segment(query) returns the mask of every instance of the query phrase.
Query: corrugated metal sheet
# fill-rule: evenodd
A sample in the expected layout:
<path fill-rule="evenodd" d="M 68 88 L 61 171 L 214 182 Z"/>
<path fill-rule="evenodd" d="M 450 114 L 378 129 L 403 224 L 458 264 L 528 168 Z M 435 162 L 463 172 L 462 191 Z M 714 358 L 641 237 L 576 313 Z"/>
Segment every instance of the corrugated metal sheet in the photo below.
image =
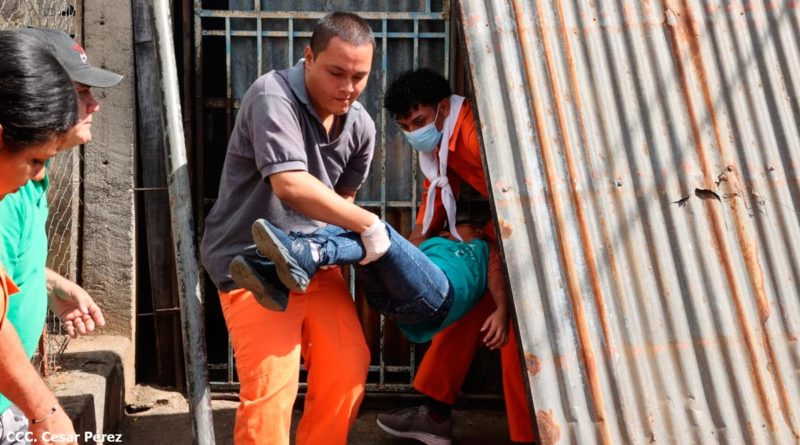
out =
<path fill-rule="evenodd" d="M 502 1 L 461 1 L 459 12 L 495 204 L 516 307 L 537 423 L 544 443 L 796 443 L 800 434 L 800 291 L 800 17 L 798 1 Z"/>

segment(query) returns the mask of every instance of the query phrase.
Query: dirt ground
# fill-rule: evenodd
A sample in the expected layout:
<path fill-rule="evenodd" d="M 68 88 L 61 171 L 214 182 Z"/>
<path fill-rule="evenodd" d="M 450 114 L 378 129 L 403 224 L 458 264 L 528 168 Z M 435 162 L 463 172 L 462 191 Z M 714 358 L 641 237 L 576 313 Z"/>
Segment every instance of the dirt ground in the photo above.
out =
<path fill-rule="evenodd" d="M 149 386 L 137 386 L 134 390 L 134 394 L 121 430 L 123 443 L 132 445 L 191 444 L 191 430 L 187 403 L 182 394 Z M 453 444 L 466 445 L 496 445 L 509 444 L 506 420 L 504 412 L 481 410 L 455 410 L 453 416 L 455 423 Z M 389 444 L 387 445 L 420 444 L 417 441 L 393 438 L 378 428 L 374 420 L 380 411 L 367 409 L 362 410 L 351 432 L 349 444 L 356 445 Z M 215 428 L 216 443 L 220 445 L 233 444 L 232 435 L 235 412 L 238 402 L 223 400 L 214 400 L 212 404 Z M 300 411 L 295 411 L 293 425 L 294 429 L 300 416 Z"/>

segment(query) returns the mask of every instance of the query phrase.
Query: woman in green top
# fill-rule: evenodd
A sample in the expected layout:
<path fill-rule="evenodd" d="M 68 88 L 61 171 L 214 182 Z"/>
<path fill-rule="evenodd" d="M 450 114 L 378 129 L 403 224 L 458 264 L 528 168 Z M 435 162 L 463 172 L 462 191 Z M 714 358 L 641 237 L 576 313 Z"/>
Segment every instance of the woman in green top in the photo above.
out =
<path fill-rule="evenodd" d="M 0 199 L 5 199 L 30 180 L 44 177 L 45 162 L 62 148 L 66 131 L 77 121 L 76 94 L 68 74 L 45 45 L 30 37 L 11 31 L 0 31 L 0 54 L 4 55 L 0 67 Z M 30 441 L 43 444 L 52 443 L 50 437 L 66 438 L 62 443 L 75 443 L 76 436 L 71 422 L 30 362 L 13 324 L 6 322 L 0 328 L 0 392 L 17 405 L 0 413 L 1 444 L 19 441 Z M 30 427 L 26 426 L 25 418 L 30 419 Z M 8 222 L 0 220 L 0 227 Z"/>

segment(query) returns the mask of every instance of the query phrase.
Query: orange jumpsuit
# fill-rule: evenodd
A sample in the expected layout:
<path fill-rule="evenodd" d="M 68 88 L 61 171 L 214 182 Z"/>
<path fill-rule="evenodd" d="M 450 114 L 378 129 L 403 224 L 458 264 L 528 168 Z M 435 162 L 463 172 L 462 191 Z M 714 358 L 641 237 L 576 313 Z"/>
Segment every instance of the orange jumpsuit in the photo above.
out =
<path fill-rule="evenodd" d="M 301 354 L 308 373 L 308 384 L 304 411 L 296 432 L 296 444 L 346 444 L 349 429 L 356 417 L 364 392 L 370 356 L 347 284 L 338 268 L 317 271 L 305 294 L 291 293 L 286 312 L 272 312 L 261 307 L 249 291 L 240 289 L 220 293 L 221 304 L 235 354 L 237 371 L 241 383 L 240 402 L 236 415 L 234 442 L 238 445 L 288 445 L 290 441 L 291 412 L 297 395 Z"/>
<path fill-rule="evenodd" d="M 414 388 L 432 398 L 452 405 L 463 383 L 477 348 L 482 346 L 483 334 L 479 331 L 485 320 L 496 308 L 491 296 L 488 291 L 469 313 L 434 336 L 430 347 L 424 356 L 414 381 Z M 449 148 L 447 177 L 456 197 L 464 180 L 483 196 L 488 198 L 488 192 L 481 158 L 479 140 L 471 104 L 465 101 L 459 114 Z M 502 375 L 505 401 L 511 439 L 518 442 L 532 442 L 536 440 L 527 399 L 527 391 L 523 380 L 519 352 L 513 326 L 509 330 L 509 342 L 501 350 Z M 421 226 L 426 207 L 427 194 L 431 181 L 425 180 L 422 201 L 422 206 L 419 210 L 416 223 Z M 494 225 L 491 220 L 484 229 L 490 242 L 496 242 Z M 435 203 L 437 214 L 444 215 L 444 208 L 438 193 Z M 499 268 L 490 268 L 489 273 L 503 273 Z"/>

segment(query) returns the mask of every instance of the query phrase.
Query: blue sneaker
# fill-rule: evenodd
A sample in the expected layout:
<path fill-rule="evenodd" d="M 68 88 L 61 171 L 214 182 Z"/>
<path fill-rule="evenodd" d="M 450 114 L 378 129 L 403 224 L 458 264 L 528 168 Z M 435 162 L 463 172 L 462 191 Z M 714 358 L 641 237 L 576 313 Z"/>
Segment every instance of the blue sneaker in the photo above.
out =
<path fill-rule="evenodd" d="M 313 275 L 323 263 L 323 251 L 316 246 L 316 260 L 312 252 L 313 248 L 310 240 L 301 235 L 289 234 L 280 229 L 263 219 L 257 219 L 252 227 L 252 235 L 258 249 L 269 259 L 275 262 L 278 277 L 285 286 L 293 291 L 302 293 L 306 291 L 308 285 Z"/>
<path fill-rule="evenodd" d="M 257 302 L 266 309 L 277 311 L 285 311 L 288 304 L 288 298 L 289 290 L 283 285 L 278 277 L 277 269 L 274 263 L 260 258 L 253 258 L 239 255 L 234 258 L 229 267 L 229 271 L 234 282 L 240 287 L 251 291 Z"/>

